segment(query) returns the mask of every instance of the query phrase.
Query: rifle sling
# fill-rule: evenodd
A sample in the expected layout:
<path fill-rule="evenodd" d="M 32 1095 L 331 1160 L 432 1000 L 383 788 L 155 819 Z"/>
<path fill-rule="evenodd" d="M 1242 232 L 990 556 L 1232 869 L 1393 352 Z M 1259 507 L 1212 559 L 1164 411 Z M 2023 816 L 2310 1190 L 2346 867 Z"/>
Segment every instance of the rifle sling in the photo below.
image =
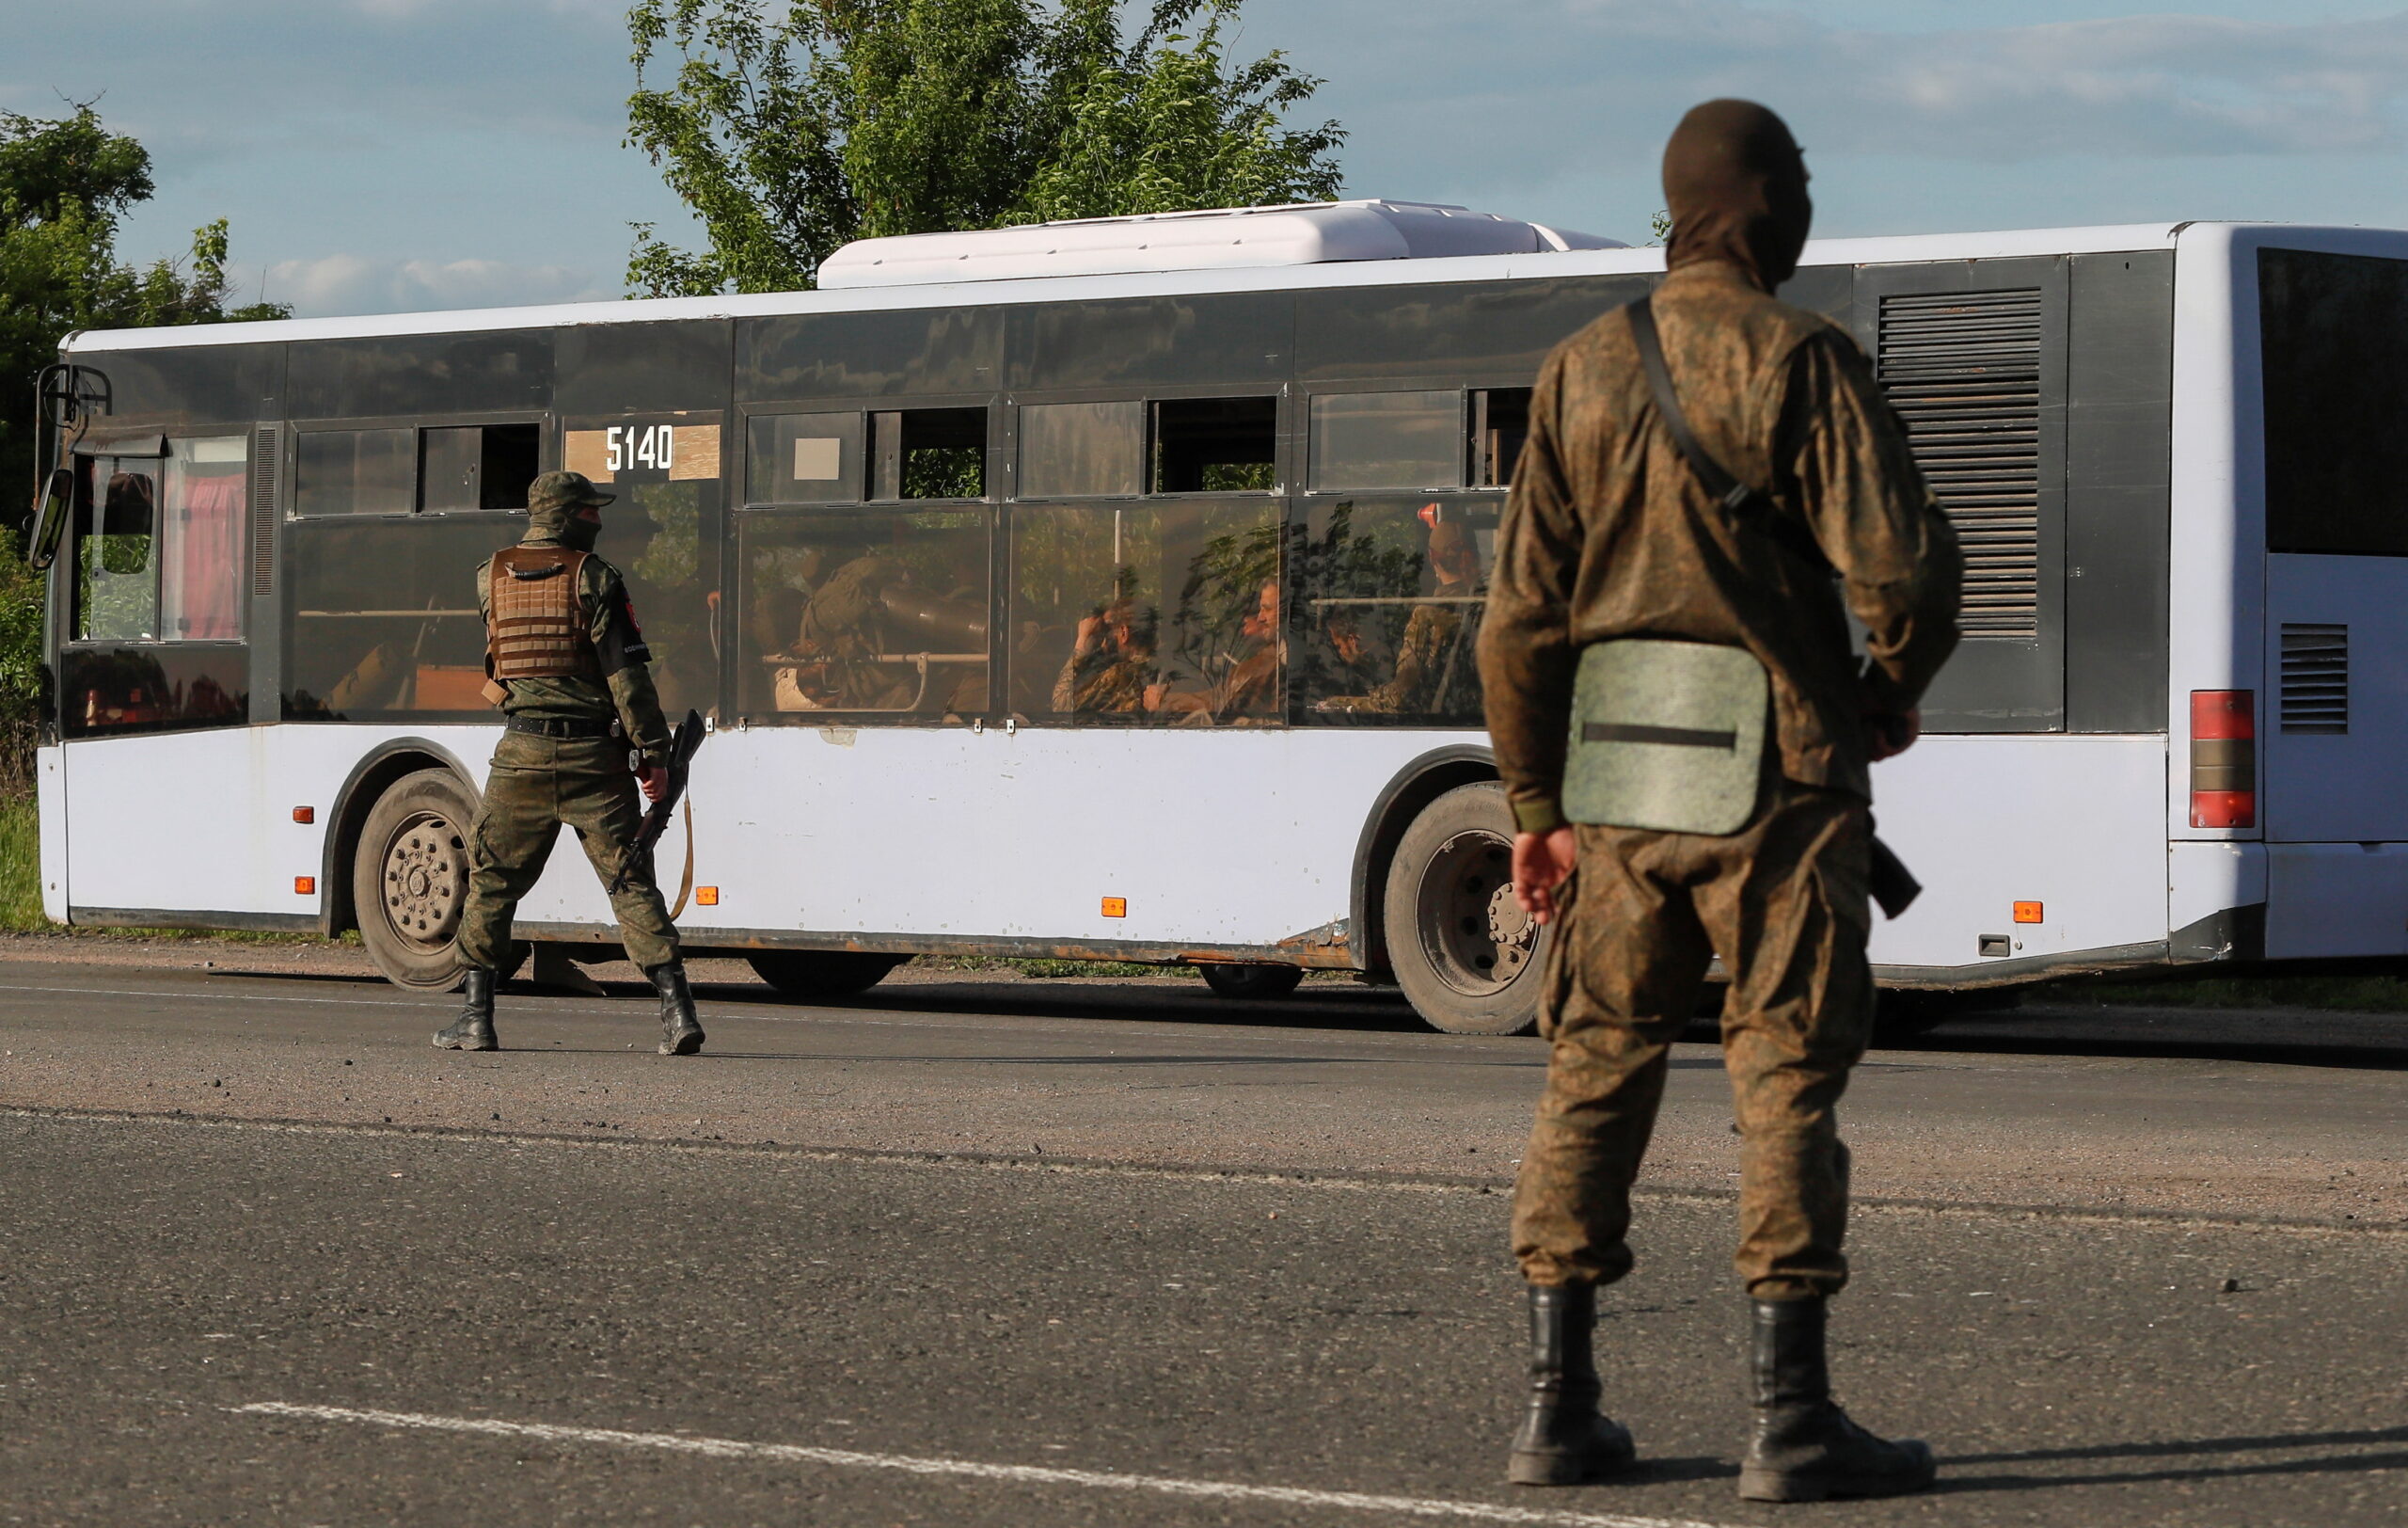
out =
<path fill-rule="evenodd" d="M 1702 446 L 1687 420 L 1666 361 L 1650 299 L 1644 296 L 1624 308 L 1658 416 L 1701 485 L 1719 501 L 1735 526 L 1755 528 L 1818 570 L 1829 571 L 1831 567 L 1820 546 L 1797 519 L 1782 513 L 1766 493 L 1738 480 Z"/>

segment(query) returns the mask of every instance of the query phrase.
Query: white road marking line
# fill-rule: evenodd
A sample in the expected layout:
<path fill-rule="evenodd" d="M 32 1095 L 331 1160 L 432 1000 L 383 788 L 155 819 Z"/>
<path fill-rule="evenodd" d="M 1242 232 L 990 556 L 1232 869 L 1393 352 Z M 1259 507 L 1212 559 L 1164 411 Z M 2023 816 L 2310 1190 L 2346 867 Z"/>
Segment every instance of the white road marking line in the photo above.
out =
<path fill-rule="evenodd" d="M 1156 1493 L 1181 1497 L 1275 1503 L 1418 1518 L 1535 1525 L 1545 1528 L 1718 1528 L 1690 1520 L 1517 1507 L 1479 1503 L 1404 1497 L 917 1456 L 710 1438 L 271 1402 L 228 1408 L 234 1413 L 473 1435 L 689 1454 L 725 1459 L 747 1459 L 894 1471 L 911 1474 Z"/>

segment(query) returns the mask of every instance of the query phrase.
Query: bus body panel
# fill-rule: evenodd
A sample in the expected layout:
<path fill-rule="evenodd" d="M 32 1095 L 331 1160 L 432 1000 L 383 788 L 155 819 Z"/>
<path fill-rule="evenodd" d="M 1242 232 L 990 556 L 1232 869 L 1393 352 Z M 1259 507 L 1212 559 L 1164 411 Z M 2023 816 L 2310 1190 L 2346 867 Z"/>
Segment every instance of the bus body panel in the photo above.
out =
<path fill-rule="evenodd" d="M 2168 845 L 2167 924 L 2170 937 L 2239 909 L 2263 908 L 2268 899 L 2267 849 L 2263 843 L 2177 841 Z"/>
<path fill-rule="evenodd" d="M 2179 234 L 2175 286 L 2176 322 L 2171 432 L 2172 481 L 2168 569 L 2168 771 L 2162 818 L 2170 840 L 2258 839 L 2259 830 L 2192 827 L 2188 761 L 2192 692 L 2262 689 L 2264 537 L 2255 252 L 2227 225 L 2192 225 Z"/>
<path fill-rule="evenodd" d="M 1271 947 L 1348 919 L 1354 853 L 1376 793 L 1415 756 L 1463 739 L 1464 733 L 1377 730 L 1232 730 L 773 727 L 719 731 L 693 766 L 696 882 L 718 889 L 716 907 L 688 909 L 682 926 L 972 943 L 981 937 L 1092 947 L 1122 943 Z M 606 922 L 610 913 L 581 855 L 559 853 L 521 915 L 531 921 Z M 673 897 L 684 848 L 673 838 L 657 856 L 664 890 Z M 1105 899 L 1119 899 L 1124 911 L 1108 916 Z"/>
<path fill-rule="evenodd" d="M 54 744 L 37 749 L 37 807 L 40 837 L 39 857 L 42 906 L 45 915 L 57 923 L 67 921 L 69 875 L 68 781 L 61 748 Z"/>
<path fill-rule="evenodd" d="M 243 728 L 67 742 L 62 751 L 74 785 L 68 801 L 68 895 L 72 908 L 117 911 L 189 910 L 250 915 L 293 915 L 317 912 L 317 896 L 296 896 L 294 877 L 320 874 L 318 831 L 291 823 L 291 807 L 308 799 L 275 790 L 276 777 L 310 754 L 334 752 L 280 729 Z"/>
<path fill-rule="evenodd" d="M 2167 933 L 2165 839 L 2156 824 L 2164 778 L 2164 740 L 2157 736 L 1926 737 L 1911 751 L 1875 768 L 1876 812 L 1880 833 L 1925 884 L 1925 892 L 1901 919 L 1875 921 L 1870 956 L 1877 966 L 1926 968 L 1973 979 L 1990 961 L 2065 960 L 2081 952 L 2163 942 Z M 2016 922 L 2018 902 L 2040 903 L 2040 922 Z M 1983 936 L 2006 938 L 2005 954 L 1985 955 Z"/>
<path fill-rule="evenodd" d="M 2265 647 L 2272 690 L 2259 708 L 2261 820 L 2269 841 L 2308 843 L 2408 841 L 2408 559 L 2391 557 L 2272 554 L 2268 559 Z M 2337 713 L 2329 669 L 2299 661 L 2330 653 L 2336 641 L 2347 645 Z"/>
<path fill-rule="evenodd" d="M 2408 845 L 2369 843 L 2268 844 L 2269 889 L 2264 954 L 2268 960 L 2408 956 Z"/>

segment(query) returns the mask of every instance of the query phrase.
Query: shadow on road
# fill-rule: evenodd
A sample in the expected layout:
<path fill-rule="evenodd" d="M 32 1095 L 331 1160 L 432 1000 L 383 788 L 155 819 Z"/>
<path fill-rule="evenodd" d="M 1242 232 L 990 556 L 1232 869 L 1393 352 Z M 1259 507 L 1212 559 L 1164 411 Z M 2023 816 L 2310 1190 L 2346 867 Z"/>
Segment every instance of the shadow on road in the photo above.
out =
<path fill-rule="evenodd" d="M 1891 1043 L 1883 1048 L 1918 1052 L 2198 1059 L 2379 1070 L 2408 1070 L 2408 1015 L 2355 1013 L 2302 1009 L 2232 1010 L 2204 1008 L 2150 1008 L 2056 1002 L 1972 1014 L 1948 1020 L 1927 1035 Z"/>
<path fill-rule="evenodd" d="M 2408 1466 L 2408 1451 L 2395 1449 L 2303 1458 L 2057 1474 L 2006 1473 L 1969 1476 L 1943 1473 L 1938 1488 L 1946 1493 L 2033 1489 L 2076 1486 L 2185 1482 L 2243 1477 L 2384 1472 Z M 2148 1459 L 2197 1455 L 2209 1456 L 2408 1442 L 2408 1427 L 2150 1442 L 1944 1456 L 1943 1471 L 1969 1465 L 2000 1465 L 2062 1460 Z"/>

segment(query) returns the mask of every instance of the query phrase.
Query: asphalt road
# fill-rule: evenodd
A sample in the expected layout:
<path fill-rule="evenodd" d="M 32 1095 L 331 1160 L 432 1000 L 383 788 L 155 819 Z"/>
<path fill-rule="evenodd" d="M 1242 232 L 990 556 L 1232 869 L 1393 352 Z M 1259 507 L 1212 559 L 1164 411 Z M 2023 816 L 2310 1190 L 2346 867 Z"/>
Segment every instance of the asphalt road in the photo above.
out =
<path fill-rule="evenodd" d="M 1608 1405 L 1636 1429 L 1650 1465 L 1630 1484 L 1537 1494 L 1498 1485 L 1520 1337 L 1501 1193 L 1539 1072 L 1536 1043 L 1422 1035 L 1384 995 L 1310 984 L 1292 1002 L 1234 1012 L 1183 985 L 952 981 L 884 988 L 841 1010 L 779 1003 L 755 986 L 707 986 L 711 1051 L 685 1063 L 649 1054 L 649 1016 L 634 1002 L 506 996 L 501 1054 L 442 1056 L 424 1044 L 443 1008 L 359 980 L 9 963 L 0 977 L 0 1522 L 1331 1523 L 1383 1521 L 2349 1524 L 2396 1521 L 2408 1504 L 2408 1349 L 2397 1281 L 2408 1242 L 2400 1146 L 2408 1058 L 2384 1020 L 2044 1012 L 2001 1015 L 1873 1058 L 1849 1101 L 1859 1161 L 1858 1282 L 1835 1314 L 1842 1394 L 1871 1425 L 1927 1436 L 1943 1457 L 1943 1493 L 1908 1502 L 1777 1510 L 1736 1502 L 1741 1308 L 1729 1273 L 1731 1145 L 1711 1047 L 1684 1046 L 1639 1235 L 1640 1271 L 1605 1299 Z"/>

